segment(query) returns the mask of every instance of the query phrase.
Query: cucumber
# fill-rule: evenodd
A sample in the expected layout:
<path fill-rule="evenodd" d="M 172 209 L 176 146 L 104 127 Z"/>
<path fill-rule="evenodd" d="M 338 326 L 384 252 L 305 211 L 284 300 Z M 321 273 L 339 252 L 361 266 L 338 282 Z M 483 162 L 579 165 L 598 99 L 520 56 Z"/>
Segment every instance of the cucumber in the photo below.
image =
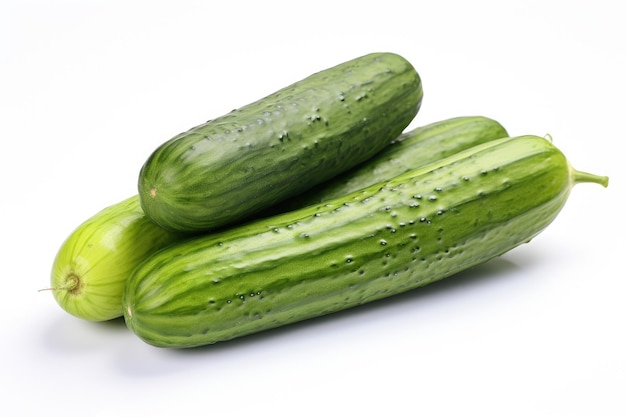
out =
<path fill-rule="evenodd" d="M 416 288 L 444 278 L 500 255 L 533 238 L 551 223 L 564 205 L 573 186 L 578 183 L 591 182 L 608 186 L 608 178 L 577 171 L 551 142 L 536 135 L 490 141 L 424 167 L 342 197 L 174 244 L 148 257 L 135 271 L 127 283 L 123 297 L 123 312 L 127 326 L 142 340 L 157 347 L 184 348 L 216 343 L 349 308 Z"/>
<path fill-rule="evenodd" d="M 56 299 L 65 310 L 76 316 L 94 321 L 108 320 L 122 316 L 121 302 L 123 282 L 142 259 L 166 245 L 183 238 L 183 236 L 166 231 L 151 221 L 147 221 L 141 209 L 137 195 L 108 208 L 95 216 L 75 230 L 62 247 L 54 262 L 52 280 Z M 355 190 L 405 171 L 412 163 L 423 164 L 430 159 L 432 163 L 446 155 L 480 142 L 507 135 L 504 128 L 494 120 L 478 116 L 467 116 L 444 120 L 420 127 L 402 135 L 371 162 L 372 170 L 364 166 L 350 172 L 355 177 L 348 180 L 345 174 L 340 177 L 341 181 L 330 181 L 317 188 L 310 196 L 322 198 L 324 187 L 329 186 L 328 194 L 347 193 L 351 188 Z M 125 248 L 118 246 L 114 249 L 100 244 L 100 249 L 95 250 L 92 242 L 97 231 L 95 240 L 101 242 L 113 233 L 119 236 L 118 242 L 124 242 Z M 108 297 L 94 297 L 95 283 L 101 289 L 107 289 Z M 86 269 L 79 266 L 86 263 L 99 265 L 99 269 L 81 273 L 77 272 Z M 301 207 L 308 201 L 295 199 L 291 203 L 295 209 Z M 286 206 L 278 205 L 284 211 Z M 91 239 L 88 243 L 86 237 Z"/>
<path fill-rule="evenodd" d="M 261 99 L 178 135 L 158 147 L 149 157 L 140 170 L 138 184 L 141 206 L 150 218 L 165 229 L 192 234 L 232 225 L 280 201 L 302 192 L 370 158 L 403 132 L 417 114 L 423 96 L 421 80 L 414 67 L 401 56 L 391 53 L 372 53 L 319 72 Z"/>
<path fill-rule="evenodd" d="M 57 303 L 67 312 L 77 317 L 91 321 L 105 321 L 122 316 L 122 294 L 126 282 L 135 268 L 147 255 L 181 239 L 180 235 L 164 230 L 147 218 L 141 209 L 138 196 L 136 195 L 118 203 L 105 208 L 78 226 L 62 244 L 54 259 L 51 275 L 51 290 Z"/>
<path fill-rule="evenodd" d="M 507 137 L 508 133 L 498 121 L 482 116 L 463 116 L 443 120 L 424 125 L 402 134 L 381 151 L 369 160 L 338 176 L 269 209 L 267 214 L 277 214 L 345 195 L 379 182 L 384 181 L 406 172 L 434 162 L 476 145 L 492 140 Z"/>

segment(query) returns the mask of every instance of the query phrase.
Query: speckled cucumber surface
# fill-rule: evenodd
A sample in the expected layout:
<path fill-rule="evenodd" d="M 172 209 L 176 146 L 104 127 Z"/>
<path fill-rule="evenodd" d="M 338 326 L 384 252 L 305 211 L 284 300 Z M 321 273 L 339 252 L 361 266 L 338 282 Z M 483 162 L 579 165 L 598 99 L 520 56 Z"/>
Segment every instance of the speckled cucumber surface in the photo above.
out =
<path fill-rule="evenodd" d="M 358 166 L 282 203 L 271 207 L 269 211 L 274 214 L 318 203 L 347 194 L 418 168 L 479 144 L 508 136 L 506 129 L 497 121 L 483 116 L 460 116 L 439 121 L 418 127 L 402 134 L 376 155 Z"/>
<path fill-rule="evenodd" d="M 371 53 L 318 72 L 257 101 L 195 127 L 165 142 L 150 155 L 140 171 L 138 185 L 141 206 L 150 218 L 165 229 L 188 233 L 197 233 L 232 225 L 274 204 L 305 191 L 367 160 L 385 147 L 411 123 L 419 110 L 423 96 L 421 80 L 415 68 L 405 58 L 393 53 Z"/>
<path fill-rule="evenodd" d="M 123 307 L 126 325 L 147 343 L 160 347 L 183 348 L 216 343 L 349 308 L 416 288 L 441 279 L 502 254 L 532 239 L 553 221 L 565 203 L 573 186 L 584 181 L 607 185 L 609 179 L 575 170 L 560 151 L 548 140 L 534 135 L 490 141 L 425 167 L 401 175 L 393 179 L 329 201 L 175 244 L 150 257 L 136 269 L 124 290 Z"/>
<path fill-rule="evenodd" d="M 122 316 L 121 302 L 124 285 L 136 266 L 153 253 L 174 242 L 184 239 L 186 236 L 164 230 L 146 217 L 140 206 L 139 199 L 137 195 L 110 206 L 95 214 L 74 230 L 61 246 L 53 264 L 50 289 L 60 306 L 72 315 L 92 321 L 105 321 Z M 455 152 L 477 143 L 505 135 L 503 127 L 494 120 L 477 116 L 465 116 L 440 121 L 416 128 L 391 142 L 388 147 L 371 161 L 371 170 L 368 164 L 341 176 L 335 181 L 327 182 L 304 196 L 291 202 L 291 209 L 299 208 L 318 198 L 325 200 L 333 195 L 342 195 L 402 172 L 412 165 L 435 161 L 444 155 Z M 289 209 L 284 203 L 273 207 L 278 211 L 285 211 Z"/>

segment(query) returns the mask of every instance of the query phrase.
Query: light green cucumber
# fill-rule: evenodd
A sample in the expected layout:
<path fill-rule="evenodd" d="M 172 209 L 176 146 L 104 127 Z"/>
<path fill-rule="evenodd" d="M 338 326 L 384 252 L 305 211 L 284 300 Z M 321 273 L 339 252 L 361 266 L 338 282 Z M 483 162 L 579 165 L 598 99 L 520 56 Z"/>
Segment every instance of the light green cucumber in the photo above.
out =
<path fill-rule="evenodd" d="M 211 344 L 342 310 L 423 286 L 489 260 L 531 240 L 551 223 L 564 205 L 573 186 L 586 181 L 608 186 L 608 178 L 577 171 L 550 141 L 535 135 L 490 141 L 425 167 L 405 173 L 393 179 L 329 201 L 175 244 L 150 256 L 135 271 L 124 290 L 123 309 L 126 325 L 145 342 L 160 347 L 182 348 Z"/>
<path fill-rule="evenodd" d="M 67 312 L 77 317 L 91 321 L 104 321 L 122 316 L 122 293 L 126 282 L 137 265 L 150 254 L 182 238 L 177 234 L 162 229 L 147 218 L 141 209 L 138 196 L 136 195 L 123 201 L 105 208 L 78 226 L 62 244 L 54 260 L 51 275 L 51 290 L 57 303 Z"/>

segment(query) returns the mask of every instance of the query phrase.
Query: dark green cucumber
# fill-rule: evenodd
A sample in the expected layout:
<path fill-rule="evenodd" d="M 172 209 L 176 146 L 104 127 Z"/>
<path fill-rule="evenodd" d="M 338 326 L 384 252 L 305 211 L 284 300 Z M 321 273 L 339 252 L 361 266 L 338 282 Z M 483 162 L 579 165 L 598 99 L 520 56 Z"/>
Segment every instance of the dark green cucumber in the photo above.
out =
<path fill-rule="evenodd" d="M 412 65 L 399 55 L 388 53 L 372 53 L 319 72 L 261 99 L 178 135 L 157 148 L 150 156 L 140 171 L 138 187 L 142 207 L 147 215 L 164 228 L 175 231 L 195 233 L 231 225 L 278 202 L 300 193 L 339 174 L 372 157 L 403 132 L 418 112 L 423 95 L 420 77 Z"/>
<path fill-rule="evenodd" d="M 582 182 L 593 182 L 608 186 L 608 178 L 576 171 L 560 151 L 543 137 L 526 136 L 490 141 L 435 163 L 343 197 L 175 244 L 151 256 L 135 270 L 124 292 L 124 316 L 128 327 L 147 343 L 161 347 L 184 348 L 214 343 L 342 310 L 419 287 L 444 278 L 500 255 L 533 238 L 551 223 L 564 205 L 573 186 Z"/>
<path fill-rule="evenodd" d="M 500 123 L 492 119 L 480 116 L 462 116 L 439 121 L 419 127 L 404 133 L 394 140 L 383 150 L 367 161 L 340 175 L 282 203 L 272 207 L 269 211 L 274 214 L 291 210 L 342 196 L 426 165 L 455 154 L 476 145 L 496 139 L 507 137 L 508 133 Z"/>
<path fill-rule="evenodd" d="M 164 230 L 148 219 L 141 209 L 137 195 L 105 208 L 79 225 L 62 244 L 53 262 L 51 277 L 51 289 L 55 299 L 64 310 L 77 317 L 92 321 L 104 321 L 122 316 L 122 295 L 125 284 L 134 269 L 150 254 L 182 238 L 180 235 Z"/>

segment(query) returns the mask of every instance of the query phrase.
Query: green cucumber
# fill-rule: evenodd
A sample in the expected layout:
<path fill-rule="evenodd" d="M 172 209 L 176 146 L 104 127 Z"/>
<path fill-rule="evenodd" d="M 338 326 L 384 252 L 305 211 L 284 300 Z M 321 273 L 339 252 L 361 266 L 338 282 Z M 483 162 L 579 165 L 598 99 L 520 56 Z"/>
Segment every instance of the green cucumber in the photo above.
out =
<path fill-rule="evenodd" d="M 443 120 L 424 125 L 402 134 L 380 152 L 367 161 L 340 175 L 284 202 L 271 207 L 268 213 L 275 214 L 322 202 L 334 198 L 342 196 L 423 166 L 452 155 L 470 147 L 492 140 L 507 137 L 508 133 L 500 123 L 492 119 L 481 116 L 463 116 Z"/>
<path fill-rule="evenodd" d="M 185 348 L 215 343 L 349 308 L 416 288 L 444 278 L 500 255 L 533 238 L 552 222 L 566 202 L 573 185 L 588 181 L 608 186 L 608 178 L 577 171 L 551 142 L 536 135 L 490 141 L 424 167 L 342 197 L 174 244 L 147 258 L 133 273 L 124 291 L 123 310 L 126 324 L 141 340 L 158 347 Z"/>
<path fill-rule="evenodd" d="M 190 233 L 197 233 L 232 225 L 280 201 L 302 192 L 337 175 L 368 159 L 384 148 L 412 122 L 420 107 L 423 94 L 420 77 L 412 65 L 401 56 L 391 53 L 372 53 L 319 72 L 261 99 L 178 135 L 158 147 L 149 157 L 142 167 L 139 175 L 138 188 L 142 208 L 153 221 L 168 230 Z"/>
<path fill-rule="evenodd" d="M 51 275 L 51 290 L 57 303 L 67 312 L 77 317 L 91 321 L 104 321 L 122 316 L 122 295 L 125 284 L 135 267 L 150 254 L 182 238 L 179 235 L 162 229 L 147 218 L 141 209 L 138 196 L 136 195 L 118 203 L 105 208 L 88 219 L 77 227 L 62 244 L 54 260 Z"/>
<path fill-rule="evenodd" d="M 137 195 L 110 207 L 97 214 L 75 230 L 61 248 L 53 265 L 52 284 L 55 289 L 55 297 L 62 307 L 76 316 L 94 321 L 113 319 L 122 315 L 121 299 L 124 277 L 128 277 L 134 268 L 141 260 L 164 246 L 183 238 L 161 228 L 151 221 L 147 220 L 140 207 Z M 473 144 L 507 135 L 503 127 L 496 121 L 483 117 L 466 116 L 444 120 L 420 127 L 402 135 L 391 143 L 389 151 L 385 150 L 372 160 L 372 169 L 360 168 L 349 173 L 356 177 L 352 180 L 346 180 L 346 174 L 340 177 L 341 181 L 333 181 L 325 183 L 329 188 L 328 193 L 338 194 L 338 188 L 347 193 L 350 187 L 354 189 L 392 177 L 395 172 L 404 172 L 411 163 L 424 164 L 430 157 L 430 163 Z M 113 248 L 99 244 L 100 250 L 95 250 L 92 241 L 100 242 L 111 237 L 111 232 L 120 237 L 117 241 L 126 245 L 123 250 L 119 245 Z M 106 289 L 109 297 L 95 296 L 93 289 L 97 285 L 101 289 Z M 323 193 L 324 187 L 317 187 L 311 196 L 319 196 Z M 295 199 L 291 203 L 296 208 L 308 202 Z M 99 270 L 79 266 L 84 264 L 99 265 Z M 279 205 L 281 210 L 285 210 L 285 205 Z M 90 241 L 85 240 L 88 235 Z"/>

